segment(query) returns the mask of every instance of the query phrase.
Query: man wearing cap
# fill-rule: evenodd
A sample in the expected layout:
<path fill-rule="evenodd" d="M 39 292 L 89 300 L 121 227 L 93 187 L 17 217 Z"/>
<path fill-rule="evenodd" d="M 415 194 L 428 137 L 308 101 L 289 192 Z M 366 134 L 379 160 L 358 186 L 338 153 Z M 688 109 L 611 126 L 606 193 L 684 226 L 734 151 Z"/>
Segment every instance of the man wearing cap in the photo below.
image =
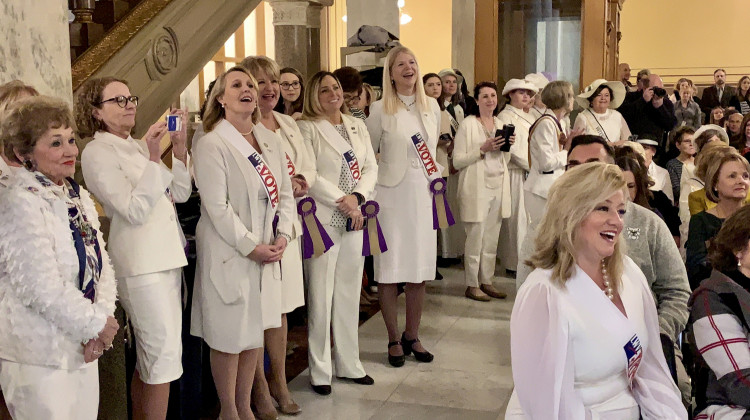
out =
<path fill-rule="evenodd" d="M 498 246 L 498 257 L 507 271 L 515 272 L 518 262 L 518 251 L 527 228 L 528 222 L 524 201 L 524 193 L 523 184 L 529 170 L 528 153 L 529 144 L 528 140 L 530 127 L 537 118 L 528 111 L 534 103 L 534 97 L 538 91 L 537 86 L 528 81 L 520 79 L 511 79 L 504 86 L 501 94 L 505 97 L 506 105 L 497 117 L 504 125 L 513 125 L 515 129 L 515 142 L 510 149 L 510 161 L 508 165 L 511 195 L 511 217 L 502 224 Z"/>
<path fill-rule="evenodd" d="M 578 114 L 574 124 L 574 128 L 583 130 L 584 134 L 597 135 L 604 138 L 615 146 L 620 146 L 630 137 L 631 133 L 627 123 L 620 113 L 616 110 L 623 102 L 626 94 L 626 90 L 622 83 L 615 81 L 609 82 L 604 79 L 598 79 L 584 89 L 584 92 L 577 96 L 576 102 L 584 110 Z"/>
<path fill-rule="evenodd" d="M 674 197 L 671 182 L 668 171 L 664 168 L 656 164 L 653 159 L 657 152 L 659 144 L 656 140 L 647 138 L 640 138 L 636 141 L 642 145 L 645 151 L 645 162 L 648 169 L 648 175 L 650 179 L 654 181 L 654 184 L 648 188 L 653 191 L 661 191 L 667 196 L 672 203 L 674 203 Z"/>
<path fill-rule="evenodd" d="M 639 79 L 639 90 L 627 94 L 624 102 L 619 109 L 628 124 L 631 132 L 641 138 L 649 138 L 657 140 L 659 144 L 659 149 L 663 151 L 666 143 L 665 134 L 678 124 L 674 112 L 674 104 L 666 98 L 666 92 L 661 78 L 654 73 L 647 77 Z"/>

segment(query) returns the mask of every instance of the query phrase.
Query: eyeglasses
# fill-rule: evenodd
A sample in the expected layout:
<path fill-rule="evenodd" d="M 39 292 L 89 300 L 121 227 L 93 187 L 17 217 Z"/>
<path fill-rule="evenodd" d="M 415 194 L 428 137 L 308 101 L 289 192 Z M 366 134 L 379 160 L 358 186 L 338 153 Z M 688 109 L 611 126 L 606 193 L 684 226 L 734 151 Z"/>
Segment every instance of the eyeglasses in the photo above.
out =
<path fill-rule="evenodd" d="M 361 98 L 359 95 L 354 95 L 350 96 L 346 94 L 344 94 L 344 101 L 347 102 L 359 102 Z"/>
<path fill-rule="evenodd" d="M 295 82 L 287 83 L 289 82 L 284 82 L 280 83 L 280 87 L 284 90 L 297 89 L 299 89 L 301 85 L 299 81 L 293 81 Z"/>
<path fill-rule="evenodd" d="M 137 108 L 139 99 L 138 96 L 130 96 L 128 97 L 120 95 L 106 100 L 103 100 L 95 105 L 101 105 L 107 102 L 116 102 L 121 108 L 125 108 L 128 102 L 132 103 Z"/>

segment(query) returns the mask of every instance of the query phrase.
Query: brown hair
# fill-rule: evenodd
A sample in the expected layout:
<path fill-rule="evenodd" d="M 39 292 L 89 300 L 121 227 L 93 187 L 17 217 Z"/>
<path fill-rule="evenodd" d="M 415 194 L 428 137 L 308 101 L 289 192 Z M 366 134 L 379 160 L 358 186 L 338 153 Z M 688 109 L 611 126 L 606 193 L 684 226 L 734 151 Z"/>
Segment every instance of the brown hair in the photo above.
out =
<path fill-rule="evenodd" d="M 678 128 L 672 131 L 671 134 L 672 140 L 675 145 L 682 143 L 685 134 L 691 134 L 691 135 L 695 133 L 695 129 L 690 126 L 685 125 Z"/>
<path fill-rule="evenodd" d="M 728 143 L 728 138 L 725 138 L 719 130 L 713 129 L 707 129 L 695 138 L 694 139 L 697 154 L 698 152 L 699 154 L 711 138 L 715 136 L 717 137 L 726 144 Z"/>
<path fill-rule="evenodd" d="M 362 93 L 363 80 L 360 72 L 352 67 L 347 66 L 336 69 L 333 73 L 340 83 L 343 92 L 355 92 L 358 94 Z"/>
<path fill-rule="evenodd" d="M 71 128 L 75 131 L 76 127 L 74 119 L 68 104 L 59 99 L 46 96 L 33 96 L 20 99 L 15 102 L 8 108 L 0 125 L 0 141 L 3 145 L 5 156 L 14 162 L 23 163 L 18 157 L 32 154 L 37 142 L 50 128 Z"/>
<path fill-rule="evenodd" d="M 301 73 L 297 70 L 291 67 L 286 67 L 281 69 L 279 73 L 279 77 L 284 74 L 289 73 L 294 75 L 298 78 L 300 85 L 300 95 L 292 104 L 291 108 L 293 113 L 302 112 L 303 108 L 304 101 L 305 85 L 305 81 Z M 285 104 L 282 96 L 274 110 L 280 113 L 285 114 Z"/>
<path fill-rule="evenodd" d="M 737 269 L 738 261 L 736 253 L 747 250 L 748 241 L 750 240 L 750 206 L 743 206 L 731 216 L 725 220 L 721 228 L 717 234 L 712 240 L 708 250 L 708 259 L 712 267 L 717 270 L 724 273 L 730 272 Z"/>
<path fill-rule="evenodd" d="M 741 101 L 750 101 L 750 88 L 743 96 L 741 85 L 744 80 L 750 80 L 750 76 L 745 75 L 740 78 L 737 84 L 737 98 Z"/>
<path fill-rule="evenodd" d="M 9 106 L 12 103 L 24 96 L 39 96 L 38 91 L 33 87 L 25 84 L 19 80 L 13 80 L 0 86 L 0 122 L 2 119 L 2 115 Z"/>
<path fill-rule="evenodd" d="M 124 80 L 113 77 L 103 77 L 88 79 L 79 89 L 76 93 L 74 107 L 74 111 L 78 128 L 78 135 L 83 139 L 93 137 L 96 132 L 101 131 L 106 131 L 105 123 L 101 120 L 96 118 L 93 114 L 94 109 L 101 109 L 100 103 L 103 99 L 102 95 L 105 88 L 111 83 L 118 82 L 128 85 L 128 83 Z"/>
<path fill-rule="evenodd" d="M 207 103 L 203 120 L 203 128 L 206 133 L 210 132 L 220 120 L 226 117 L 225 111 L 218 99 L 224 95 L 226 87 L 226 78 L 229 73 L 236 72 L 241 72 L 249 76 L 257 92 L 257 82 L 248 69 L 242 66 L 234 66 L 219 76 L 216 80 L 213 88 L 206 103 Z M 260 109 L 256 102 L 256 107 L 252 115 L 252 120 L 254 124 L 260 120 L 261 116 Z"/>
<path fill-rule="evenodd" d="M 745 158 L 736 151 L 736 149 L 730 147 L 724 153 L 709 161 L 706 167 L 705 183 L 704 190 L 705 188 L 706 197 L 713 202 L 718 203 L 720 198 L 716 187 L 721 169 L 726 163 L 735 161 L 740 163 L 744 166 L 746 171 L 750 174 L 750 165 Z"/>
<path fill-rule="evenodd" d="M 630 172 L 633 174 L 637 190 L 635 198 L 632 201 L 636 204 L 647 209 L 651 210 L 652 208 L 649 203 L 649 199 L 653 197 L 652 193 L 649 189 L 649 179 L 646 168 L 636 159 L 637 154 L 630 155 L 632 156 L 624 155 L 618 157 L 615 162 L 620 169 L 624 172 Z"/>

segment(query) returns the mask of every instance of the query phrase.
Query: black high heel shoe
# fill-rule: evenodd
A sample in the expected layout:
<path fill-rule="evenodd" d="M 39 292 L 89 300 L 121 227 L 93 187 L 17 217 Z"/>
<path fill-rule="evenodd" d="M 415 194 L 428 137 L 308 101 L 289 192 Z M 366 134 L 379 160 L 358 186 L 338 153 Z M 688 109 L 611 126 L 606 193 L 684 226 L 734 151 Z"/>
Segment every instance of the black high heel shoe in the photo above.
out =
<path fill-rule="evenodd" d="M 397 356 L 393 356 L 388 353 L 388 361 L 391 366 L 396 367 L 402 367 L 405 363 L 405 349 L 404 351 L 404 355 Z M 392 347 L 397 345 L 401 345 L 402 343 L 398 341 L 388 342 L 388 350 Z"/>
<path fill-rule="evenodd" d="M 401 336 L 401 341 L 404 353 L 404 355 L 408 355 L 412 353 L 417 361 L 425 363 L 429 363 L 433 361 L 434 355 L 427 351 L 419 352 L 413 349 L 413 346 L 415 343 L 421 341 L 417 338 L 412 340 L 407 340 L 405 337 L 405 332 Z"/>

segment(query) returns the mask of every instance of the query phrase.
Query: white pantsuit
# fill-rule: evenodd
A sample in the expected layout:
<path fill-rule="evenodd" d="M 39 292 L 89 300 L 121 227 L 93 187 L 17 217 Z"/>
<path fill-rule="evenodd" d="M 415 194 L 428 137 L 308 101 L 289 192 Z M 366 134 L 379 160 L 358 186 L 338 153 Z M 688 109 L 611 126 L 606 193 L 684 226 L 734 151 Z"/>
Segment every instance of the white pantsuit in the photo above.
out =
<path fill-rule="evenodd" d="M 124 289 L 130 278 L 137 279 L 144 275 L 167 272 L 187 265 L 184 239 L 173 202 L 186 202 L 192 193 L 191 176 L 185 164 L 174 157 L 171 170 L 162 162 L 157 163 L 150 160 L 146 143 L 131 137 L 124 139 L 107 132 L 99 131 L 81 153 L 82 172 L 87 186 L 100 202 L 111 223 L 109 238 L 109 248 L 118 281 L 118 288 L 124 308 L 141 308 L 145 313 L 136 314 L 129 312 L 129 317 L 141 334 L 136 335 L 137 365 L 141 378 L 152 384 L 166 383 L 178 378 L 182 374 L 181 355 L 172 354 L 175 350 L 181 353 L 181 334 L 173 334 L 168 342 L 160 338 L 161 346 L 144 337 L 159 337 L 163 328 L 181 328 L 181 282 L 170 281 L 175 276 L 163 275 L 154 277 L 162 279 L 159 289 L 171 287 L 171 291 L 165 293 L 170 299 L 162 301 L 157 307 L 143 302 L 125 302 L 130 296 Z M 146 292 L 136 295 L 142 297 L 150 295 Z M 169 358 L 162 358 L 163 354 L 170 354 Z M 161 317 L 161 322 L 151 319 Z M 149 331 L 149 326 L 157 329 Z"/>
<path fill-rule="evenodd" d="M 435 278 L 437 238 L 432 219 L 432 198 L 429 188 L 430 183 L 411 139 L 417 132 L 421 135 L 434 160 L 439 132 L 440 110 L 434 98 L 428 98 L 429 109 L 418 110 L 415 104 L 410 111 L 402 107 L 393 115 L 385 114 L 383 100 L 372 103 L 370 115 L 366 123 L 371 136 L 374 149 L 379 151 L 380 155 L 376 193 L 381 206 L 379 218 L 389 251 L 374 257 L 375 280 L 379 283 L 392 284 L 405 282 L 418 284 Z M 414 103 L 417 97 L 399 97 L 406 103 Z"/>
<path fill-rule="evenodd" d="M 212 349 L 233 354 L 263 346 L 263 329 L 281 326 L 281 272 L 279 263 L 260 264 L 247 257 L 258 245 L 274 243 L 273 218 L 278 215 L 277 232 L 288 234 L 292 230 L 294 203 L 290 179 L 286 171 L 286 162 L 278 136 L 260 125 L 255 125 L 252 132 L 261 150 L 251 150 L 259 153 L 275 180 L 278 191 L 278 202 L 276 209 L 272 206 L 258 173 L 240 147 L 253 149 L 231 123 L 223 119 L 193 146 L 196 182 L 201 196 L 201 217 L 196 230 L 198 257 L 192 307 L 191 334 L 202 337 Z M 275 291 L 277 297 L 261 306 L 261 289 L 266 287 Z"/>
<path fill-rule="evenodd" d="M 509 104 L 496 116 L 503 125 L 512 123 L 515 127 L 515 142 L 511 147 L 510 152 L 511 156 L 508 168 L 511 202 L 510 217 L 506 219 L 501 228 L 499 238 L 497 255 L 506 270 L 515 271 L 518 263 L 518 253 L 528 225 L 528 218 L 525 204 L 523 184 L 529 171 L 528 154 L 529 129 L 535 120 L 535 116 Z"/>
<path fill-rule="evenodd" d="M 338 141 L 325 133 L 337 132 L 328 120 L 298 121 L 303 138 L 310 144 L 316 170 L 315 180 L 308 193 L 317 203 L 316 215 L 335 244 L 323 255 L 305 260 L 307 284 L 309 363 L 312 385 L 330 385 L 333 373 L 332 365 L 331 332 L 333 335 L 336 375 L 340 377 L 360 378 L 366 375 L 359 358 L 358 333 L 359 298 L 364 260 L 362 253 L 363 240 L 362 231 L 346 232 L 345 228 L 330 226 L 334 213 L 338 211 L 336 200 L 346 195 L 338 186 L 341 175 L 349 176 L 342 167 L 343 157 L 339 150 L 343 144 L 355 153 L 361 176 L 352 191 L 362 195 L 366 200 L 372 197 L 378 174 L 378 168 L 365 124 L 360 119 L 341 114 L 342 121 L 349 139 L 348 143 L 339 135 Z"/>
<path fill-rule="evenodd" d="M 543 116 L 537 121 L 529 137 L 530 165 L 529 175 L 524 184 L 526 210 L 529 216 L 529 224 L 534 226 L 540 222 L 543 213 L 550 187 L 564 172 L 567 161 L 567 150 L 561 150 L 560 139 L 564 132 L 561 128 L 561 124 L 548 109 Z"/>
<path fill-rule="evenodd" d="M 477 287 L 481 284 L 491 284 L 495 269 L 498 240 L 503 218 L 510 215 L 510 199 L 508 168 L 511 153 L 496 151 L 490 152 L 482 156 L 480 148 L 488 138 L 478 117 L 471 116 L 464 119 L 457 133 L 454 151 L 454 165 L 459 171 L 459 200 L 461 208 L 461 216 L 465 226 L 466 238 L 464 258 L 466 284 L 471 287 Z M 502 127 L 500 120 L 494 117 L 494 126 L 489 135 L 494 135 L 495 130 Z"/>

